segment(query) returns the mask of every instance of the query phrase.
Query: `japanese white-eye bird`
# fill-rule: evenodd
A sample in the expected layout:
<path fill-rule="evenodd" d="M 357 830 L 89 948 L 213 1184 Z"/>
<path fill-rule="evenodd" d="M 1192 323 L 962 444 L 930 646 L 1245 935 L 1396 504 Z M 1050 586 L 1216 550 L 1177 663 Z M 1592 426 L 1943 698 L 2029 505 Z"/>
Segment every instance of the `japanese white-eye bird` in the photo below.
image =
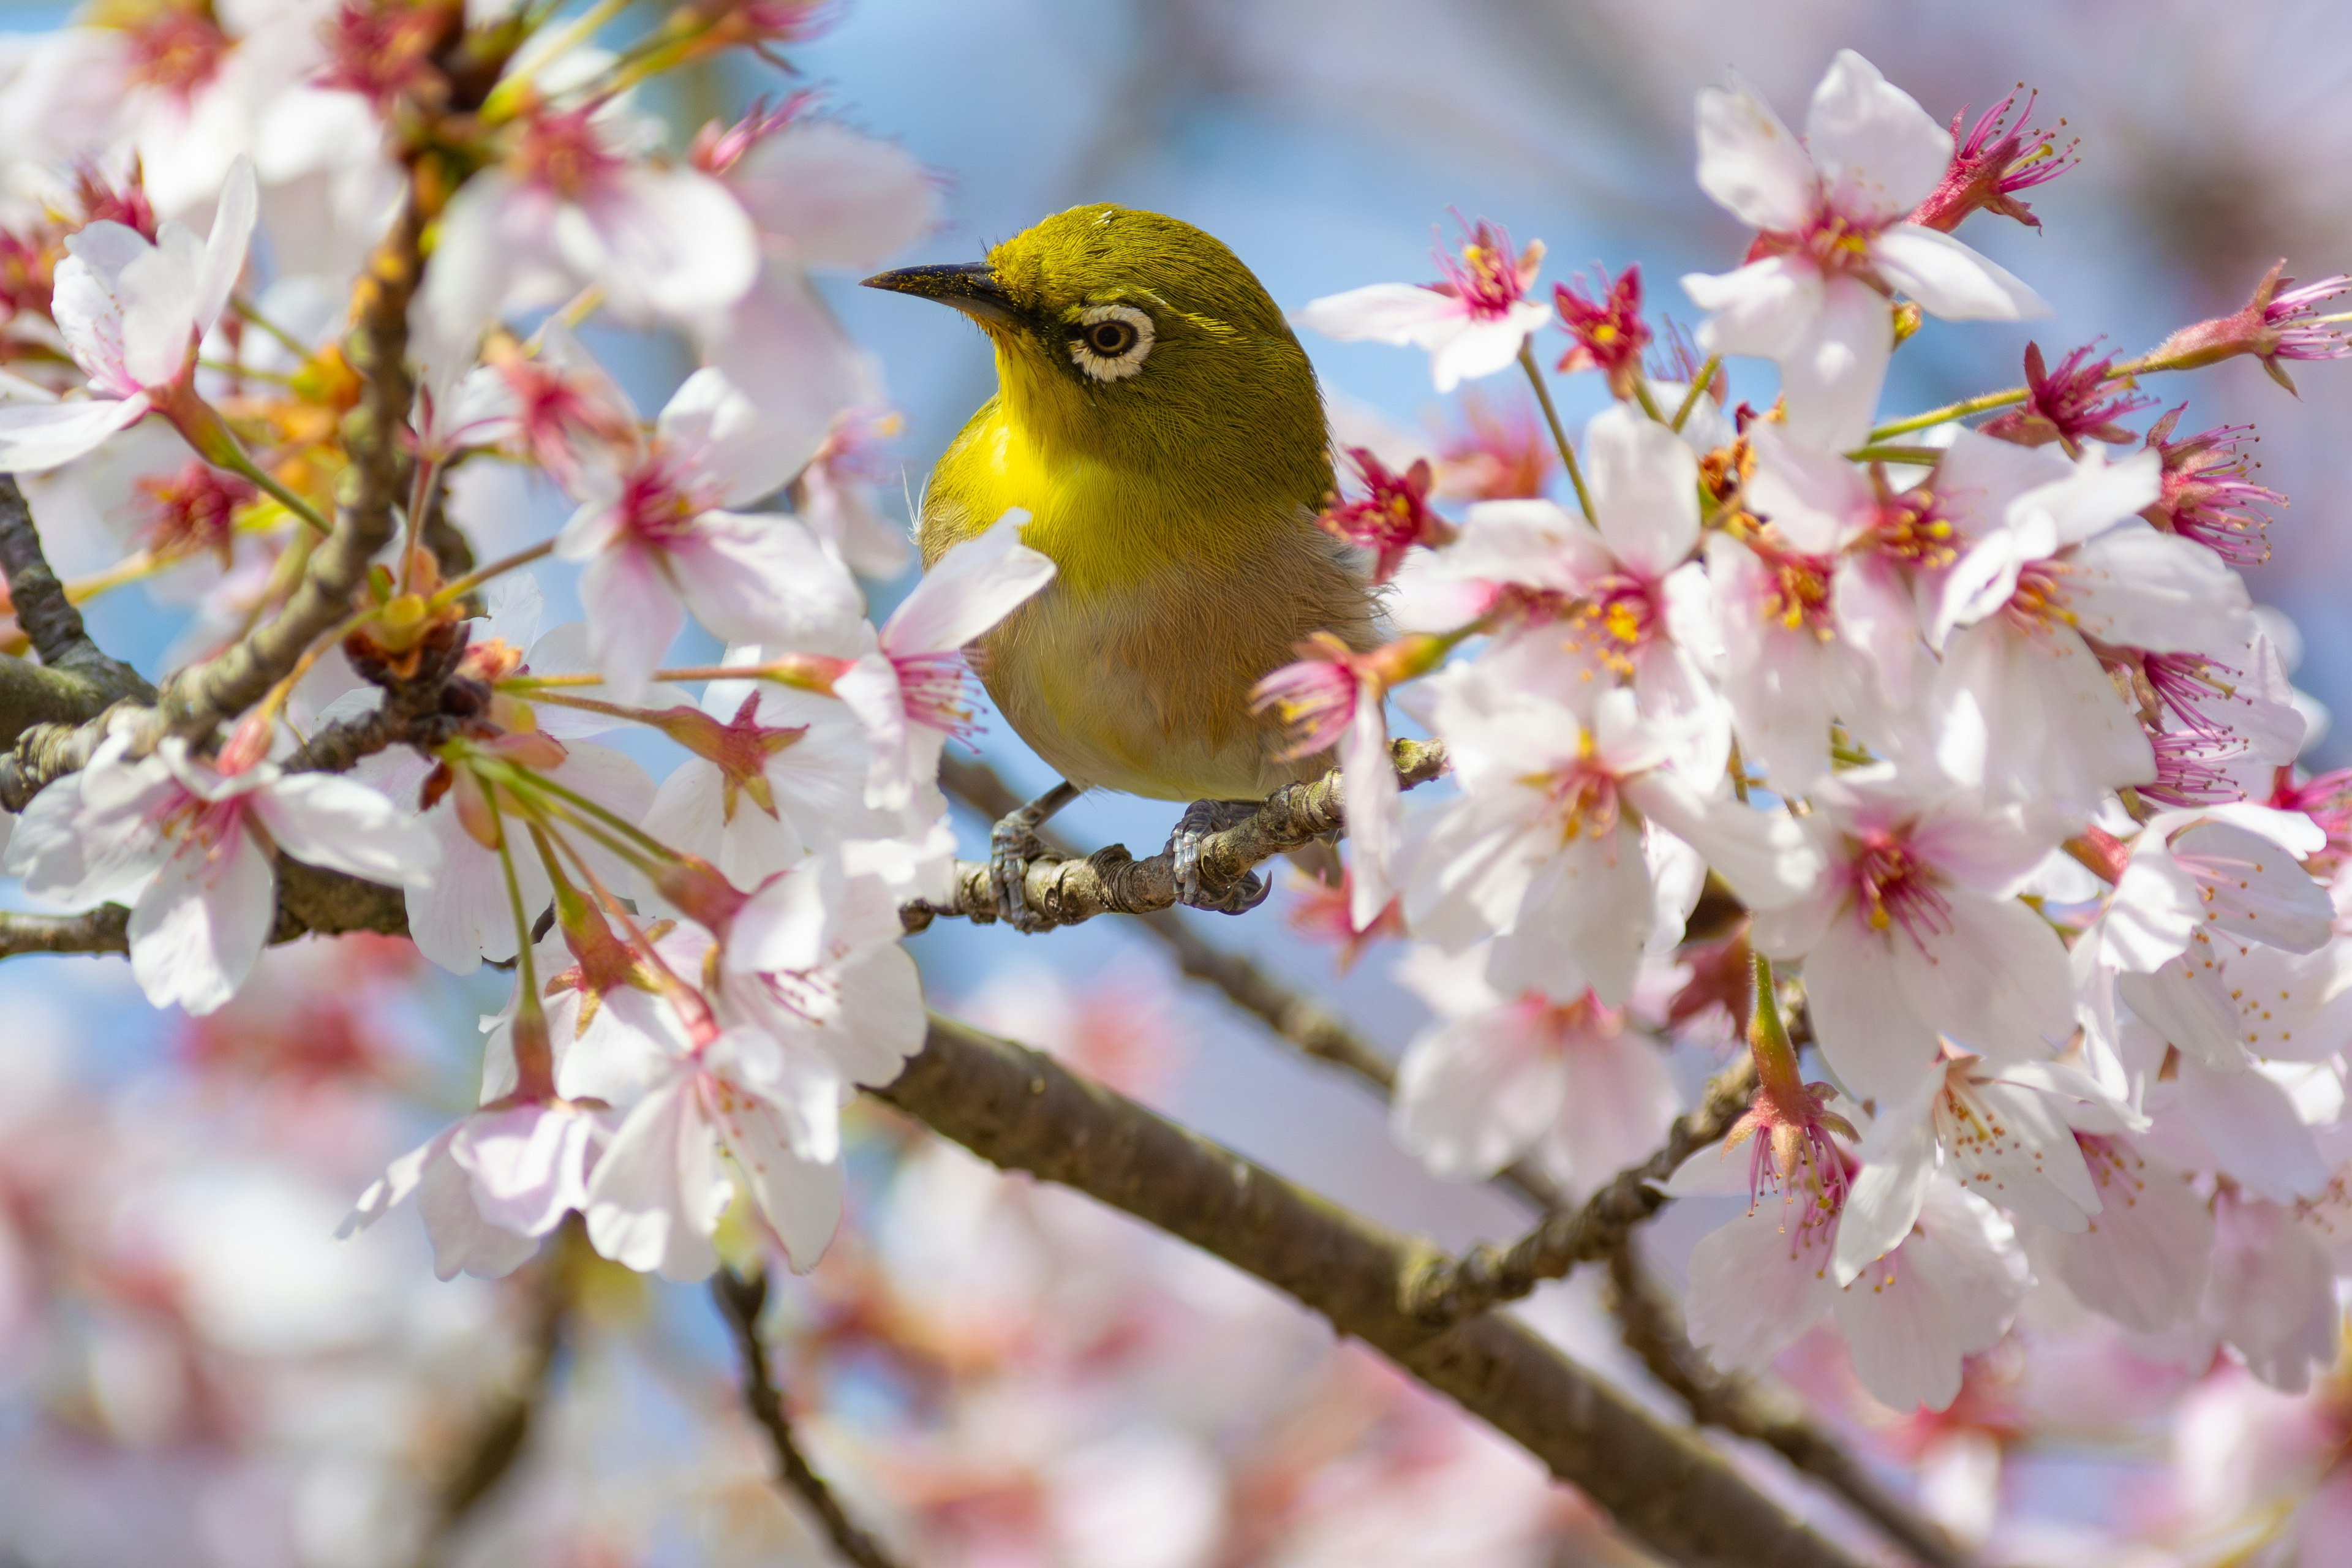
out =
<path fill-rule="evenodd" d="M 938 462 L 920 503 L 919 544 L 927 565 L 1016 506 L 1031 514 L 1022 540 L 1057 563 L 1054 582 L 982 639 L 974 666 L 1005 720 L 1066 782 L 999 825 L 991 849 L 1000 915 L 1026 928 L 1020 882 L 1034 826 L 1086 788 L 1192 802 L 1171 841 L 1186 902 L 1239 912 L 1265 897 L 1257 878 L 1216 900 L 1197 885 L 1197 840 L 1285 783 L 1323 773 L 1330 756 L 1288 757 L 1279 721 L 1252 712 L 1252 688 L 1320 630 L 1360 649 L 1376 642 L 1372 595 L 1349 548 L 1316 523 L 1335 486 L 1323 402 L 1308 358 L 1260 281 L 1222 242 L 1191 225 L 1154 213 L 1097 203 L 1066 210 L 991 248 L 983 263 L 913 267 L 866 279 L 867 286 L 932 299 L 971 316 L 992 341 L 998 385 Z"/>

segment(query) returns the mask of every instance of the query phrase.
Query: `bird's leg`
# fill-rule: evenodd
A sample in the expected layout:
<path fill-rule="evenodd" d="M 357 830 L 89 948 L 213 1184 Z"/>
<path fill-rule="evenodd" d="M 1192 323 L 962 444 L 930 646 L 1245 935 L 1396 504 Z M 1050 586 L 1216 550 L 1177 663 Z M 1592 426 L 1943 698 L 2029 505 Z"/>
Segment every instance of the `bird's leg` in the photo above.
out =
<path fill-rule="evenodd" d="M 1078 787 L 1065 782 L 999 820 L 992 829 L 989 864 L 996 912 L 1003 921 L 1026 933 L 1045 928 L 1026 906 L 1024 885 L 1030 860 L 1042 857 L 1045 850 L 1035 831 L 1080 794 Z"/>
<path fill-rule="evenodd" d="M 1270 889 L 1270 881 L 1252 871 L 1218 894 L 1202 888 L 1200 864 L 1202 842 L 1208 837 L 1246 820 L 1261 808 L 1262 802 L 1201 800 L 1189 805 L 1170 839 L 1180 902 L 1188 907 L 1233 914 L 1246 912 L 1263 903 Z"/>

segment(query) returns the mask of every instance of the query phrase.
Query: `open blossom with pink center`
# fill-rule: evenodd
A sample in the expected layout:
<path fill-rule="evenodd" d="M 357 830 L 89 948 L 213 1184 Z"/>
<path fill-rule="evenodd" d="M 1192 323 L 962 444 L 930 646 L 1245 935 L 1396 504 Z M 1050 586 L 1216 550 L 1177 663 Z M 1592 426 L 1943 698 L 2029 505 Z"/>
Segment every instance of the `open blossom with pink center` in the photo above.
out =
<path fill-rule="evenodd" d="M 2097 1187 L 2076 1144 L 2076 1129 L 2106 1134 L 2146 1128 L 2147 1119 L 2109 1096 L 2091 1079 L 2057 1062 L 2026 1062 L 1996 1068 L 1976 1057 L 1940 1063 L 1905 1100 L 1883 1106 L 1859 1152 L 1862 1166 L 1853 1184 L 1833 1256 L 1834 1275 L 1841 1286 L 1852 1282 L 1911 1232 L 1932 1184 L 1940 1175 L 2021 1218 L 2068 1234 L 2083 1234 L 2103 1209 Z"/>
<path fill-rule="evenodd" d="M 1997 808 L 1901 777 L 1889 763 L 1840 773 L 1817 785 L 1803 826 L 1828 868 L 1808 898 L 1757 916 L 1751 940 L 1774 958 L 1801 958 L 1816 1040 L 1841 1080 L 1854 1094 L 1889 1105 L 1907 1100 L 1940 1059 L 1943 1037 L 2000 1066 L 2047 1058 L 2074 1027 L 2073 992 L 2065 948 L 2047 922 L 2011 895 L 2064 831 L 2016 807 Z"/>
<path fill-rule="evenodd" d="M 1318 516 L 1318 525 L 1330 534 L 1373 553 L 1371 580 L 1376 584 L 1388 582 L 1411 549 L 1417 545 L 1434 549 L 1454 537 L 1454 527 L 1427 506 L 1433 474 L 1428 459 L 1419 459 L 1402 473 L 1391 472 L 1371 451 L 1355 447 L 1347 453 L 1366 492 L 1356 500 L 1335 499 Z"/>
<path fill-rule="evenodd" d="M 683 925 L 655 943 L 673 975 L 716 977 L 714 991 L 683 997 L 679 1035 L 612 1037 L 594 1058 L 574 1048 L 559 1072 L 565 1093 L 634 1103 L 593 1173 L 585 1209 L 591 1238 L 600 1252 L 628 1267 L 682 1279 L 704 1279 L 717 1264 L 710 1238 L 732 1193 L 721 1157 L 732 1161 L 796 1269 L 813 1268 L 838 1221 L 842 1187 L 838 1109 L 855 1085 L 887 1082 L 922 1041 L 921 990 L 911 962 L 896 942 L 898 891 L 859 865 L 862 850 L 815 858 L 772 879 L 743 903 L 714 963 L 709 933 Z"/>
<path fill-rule="evenodd" d="M 1560 360 L 1557 368 L 1564 372 L 1591 368 L 1604 373 L 1613 395 L 1622 400 L 1631 399 L 1652 334 L 1642 318 L 1642 287 L 1639 265 L 1630 265 L 1613 279 L 1596 268 L 1598 280 L 1589 296 L 1580 281 L 1554 285 L 1554 304 L 1561 324 L 1576 343 Z"/>
<path fill-rule="evenodd" d="M 431 388 L 424 389 L 419 421 L 421 445 L 446 459 L 467 448 L 494 446 L 536 463 L 561 485 L 576 491 L 583 485 L 584 465 L 596 452 L 631 448 L 638 440 L 636 412 L 631 402 L 560 319 L 541 328 L 536 354 L 500 334 L 487 346 L 481 364 L 467 375 L 446 408 L 433 406 Z"/>
<path fill-rule="evenodd" d="M 1337 885 L 1305 877 L 1286 913 L 1286 923 L 1308 942 L 1337 947 L 1333 966 L 1339 974 L 1348 974 L 1374 943 L 1405 937 L 1401 900 L 1391 897 L 1370 923 L 1359 926 L 1354 916 L 1353 879 L 1344 868 Z"/>
<path fill-rule="evenodd" d="M 1464 395 L 1459 428 L 1439 445 L 1434 493 L 1443 500 L 1475 500 L 1535 498 L 1545 495 L 1560 461 L 1555 444 L 1531 400 L 1523 398 L 1504 408 L 1496 408 L 1474 394 Z"/>
<path fill-rule="evenodd" d="M 1973 211 L 1988 210 L 2038 229 L 2042 222 L 2016 194 L 2052 181 L 2079 163 L 2076 142 L 2059 147 L 2056 131 L 2031 127 L 2036 94 L 2029 93 L 2022 109 L 2018 109 L 2015 91 L 1984 112 L 1963 138 L 1964 110 L 1952 120 L 1952 159 L 1936 187 L 1911 214 L 1909 222 L 1948 234 Z"/>
<path fill-rule="evenodd" d="M 1425 948 L 1410 954 L 1399 977 L 1423 995 L 1438 1016 L 1412 1043 L 1400 1065 L 1391 1120 L 1397 1140 L 1434 1174 L 1450 1179 L 1484 1179 L 1532 1152 L 1577 1190 L 1588 1190 L 1647 1156 L 1678 1110 L 1664 1044 L 1654 1030 L 1673 990 L 1685 973 L 1653 963 L 1629 1006 L 1608 1007 L 1589 992 L 1565 999 L 1533 991 L 1506 996 L 1486 982 L 1486 952 L 1475 947 L 1450 958 Z"/>
<path fill-rule="evenodd" d="M 579 479 L 582 505 L 558 537 L 558 554 L 584 563 L 580 590 L 596 664 L 625 701 L 641 694 L 689 610 L 705 627 L 729 642 L 791 644 L 839 637 L 861 623 L 861 595 L 845 570 L 795 518 L 731 510 L 773 492 L 790 477 L 798 459 L 773 446 L 758 411 L 714 368 L 690 375 L 665 408 L 651 440 L 584 465 Z"/>
<path fill-rule="evenodd" d="M 4 863 L 32 896 L 83 909 L 110 901 L 130 903 L 129 937 L 132 973 L 152 1004 L 205 1015 L 226 1004 L 248 976 L 277 919 L 276 855 L 392 886 L 427 885 L 437 868 L 434 847 L 383 795 L 356 781 L 323 773 L 289 773 L 252 755 L 217 762 L 194 756 L 183 737 L 166 737 L 153 754 L 132 760 L 127 735 L 105 741 L 87 768 L 47 785 L 19 818 Z"/>
<path fill-rule="evenodd" d="M 1495 937 L 1487 977 L 1506 994 L 1531 987 L 1572 994 L 1589 986 L 1607 1007 L 1626 1003 L 1643 951 L 1653 940 L 1672 942 L 1697 889 L 1693 880 L 1671 901 L 1660 894 L 1683 878 L 1655 874 L 1653 857 L 1696 850 L 1755 910 L 1781 908 L 1808 891 L 1821 864 L 1793 820 L 1737 803 L 1717 771 L 1696 785 L 1673 765 L 1688 741 L 1675 726 L 1645 716 L 1630 689 L 1605 689 L 1523 658 L 1490 657 L 1433 677 L 1434 727 L 1446 738 L 1462 795 L 1420 819 L 1402 858 L 1408 927 L 1450 952 Z"/>
<path fill-rule="evenodd" d="M 2003 412 L 1979 428 L 1981 435 L 2032 447 L 2057 442 L 2073 453 L 2086 440 L 2117 445 L 2130 441 L 2133 434 L 2116 421 L 2154 405 L 2156 398 L 2137 394 L 2112 376 L 2113 354 L 2091 358 L 2095 344 L 2085 344 L 2067 353 L 2054 372 L 2047 368 L 2039 342 L 2029 342 L 2023 361 L 2029 395 L 2021 405 Z"/>
<path fill-rule="evenodd" d="M 1698 110 L 1699 183 L 1717 202 L 1761 232 L 1747 266 L 1723 275 L 1692 274 L 1682 279 L 1694 302 L 1712 314 L 1700 331 L 1701 346 L 1715 353 L 1759 355 L 1780 363 L 1790 432 L 1811 444 L 1843 450 L 1861 443 L 1868 430 L 1895 339 L 1886 291 L 1899 291 L 1942 319 L 2013 321 L 2048 313 L 2048 307 L 2013 275 L 1946 235 L 1907 219 L 1944 177 L 1953 151 L 1951 135 L 1862 57 L 1843 49 L 1813 95 L 1802 143 L 1743 81 L 1701 93 Z"/>
<path fill-rule="evenodd" d="M 197 553 L 211 553 L 226 571 L 231 565 L 236 510 L 255 500 L 260 492 L 248 481 L 193 458 L 173 474 L 144 476 L 133 486 L 148 504 L 148 521 L 140 532 L 143 548 L 158 560 L 173 560 Z"/>
<path fill-rule="evenodd" d="M 1777 790 L 1801 793 L 1829 767 L 1832 721 L 1885 758 L 1908 758 L 1929 748 L 1916 709 L 1935 668 L 1921 644 L 1916 583 L 1955 560 L 1957 535 L 1944 481 L 1892 495 L 1883 493 L 1868 474 L 1833 452 L 1803 447 L 1769 424 L 1757 424 L 1747 434 L 1754 462 L 1743 500 L 1766 527 L 1710 535 L 1706 551 L 1720 644 L 1720 683 L 1746 759 L 1761 766 Z M 1950 484 L 1971 486 L 1963 451 L 1951 465 Z"/>
<path fill-rule="evenodd" d="M 2172 369 L 2195 368 L 2244 354 L 2257 356 L 2271 377 L 2293 393 L 2294 384 L 2281 362 L 2286 360 L 2323 360 L 2352 356 L 2352 344 L 2315 308 L 2352 289 L 2352 275 L 2335 275 L 2298 287 L 2294 279 L 2284 277 L 2284 259 L 2273 265 L 2257 285 L 2248 303 L 2231 314 L 2183 328 L 2166 340 L 2147 357 Z"/>
<path fill-rule="evenodd" d="M 476 1111 L 397 1159 L 364 1191 L 337 1233 L 346 1237 L 366 1227 L 414 1195 L 434 1247 L 436 1274 L 446 1280 L 462 1272 L 482 1278 L 501 1278 L 535 1255 L 541 1240 L 569 1214 L 585 1208 L 590 1175 L 616 1123 L 609 1108 L 554 1099 L 509 1096 Z"/>
<path fill-rule="evenodd" d="M 2117 691 L 2102 660 L 2137 650 L 2217 655 L 2248 647 L 2255 631 L 2245 584 L 2210 552 L 2150 527 L 2136 514 L 2158 497 L 2157 459 L 2146 451 L 2112 465 L 2094 447 L 2074 465 L 2052 450 L 1986 442 L 2007 449 L 1983 466 L 2009 469 L 1974 496 L 1958 496 L 1969 548 L 1929 591 L 1928 638 L 1945 655 L 1934 700 L 1937 758 L 1951 777 L 2009 798 L 2057 801 L 2089 808 L 2106 790 L 2156 780 L 2155 756 L 2138 717 Z M 1965 434 L 1953 450 L 1983 440 Z"/>
<path fill-rule="evenodd" d="M 536 108 L 513 128 L 506 159 L 467 180 L 447 205 L 420 301 L 437 338 L 464 346 L 506 312 L 558 304 L 583 287 L 598 288 L 611 309 L 629 321 L 685 320 L 740 300 L 752 285 L 759 262 L 755 235 L 743 208 L 721 184 L 693 167 L 661 166 L 635 154 L 650 126 L 604 104 L 565 110 Z"/>
<path fill-rule="evenodd" d="M 1492 584 L 1494 605 L 1522 608 L 1526 636 L 1570 648 L 1587 667 L 1612 679 L 1629 676 L 1644 712 L 1687 726 L 1686 773 L 1696 778 L 1719 771 L 1728 749 L 1729 727 L 1706 671 L 1714 649 L 1712 605 L 1705 566 L 1690 558 L 1701 537 L 1696 458 L 1683 437 L 1624 405 L 1612 405 L 1587 425 L 1586 446 L 1593 521 L 1545 500 L 1490 501 L 1470 507 L 1460 539 L 1433 557 L 1429 571 L 1441 579 Z M 1566 637 L 1553 620 L 1569 622 Z"/>
<path fill-rule="evenodd" d="M 936 562 L 873 638 L 872 649 L 849 663 L 834 680 L 834 691 L 866 725 L 872 752 L 865 795 L 868 805 L 879 810 L 899 811 L 936 777 L 939 756 L 946 740 L 971 730 L 971 673 L 963 649 L 1045 587 L 1056 571 L 1052 559 L 1020 542 L 1028 512 L 1012 508 L 982 534 L 954 545 Z"/>
<path fill-rule="evenodd" d="M 152 244 L 135 230 L 108 220 L 89 225 L 68 238 L 68 257 L 58 266 L 52 311 L 74 361 L 89 377 L 89 398 L 0 404 L 0 470 L 29 474 L 51 469 L 89 453 L 150 412 L 162 413 L 203 449 L 220 420 L 195 395 L 194 382 L 198 342 L 221 317 L 244 264 L 257 207 L 252 166 L 240 160 L 232 172 L 206 242 L 176 223 L 164 223 Z"/>
<path fill-rule="evenodd" d="M 1691 1338 L 1724 1368 L 1758 1372 L 1827 1313 L 1832 1315 L 1862 1384 L 1877 1399 L 1897 1411 L 1945 1409 L 1960 1394 L 1963 1359 L 1990 1347 L 2006 1332 L 2025 1293 L 2029 1275 L 2011 1225 L 1984 1201 L 1947 1181 L 1927 1184 L 1915 1218 L 1896 1246 L 1850 1283 L 1839 1284 L 1832 1263 L 1854 1200 L 1853 1187 L 1810 1162 L 1791 1174 L 1780 1203 L 1762 1203 L 1703 1237 L 1692 1253 L 1686 1309 Z M 1679 1196 L 1729 1191 L 1737 1170 L 1712 1151 L 1700 1151 L 1677 1172 L 1667 1190 Z M 1831 1161 L 1851 1157 L 1830 1142 Z"/>
<path fill-rule="evenodd" d="M 2250 458 L 2241 445 L 2254 438 L 2252 426 L 2220 426 L 2176 441 L 2171 437 L 2185 404 L 2168 412 L 2147 432 L 2146 444 L 2161 460 L 2160 496 L 2143 514 L 2157 527 L 2203 544 L 2237 567 L 2260 564 L 2270 557 L 2266 531 L 2271 520 L 2267 508 L 2285 506 L 2286 496 L 2252 480 Z"/>
<path fill-rule="evenodd" d="M 1549 308 L 1528 297 L 1545 250 L 1540 241 L 1516 251 L 1507 233 L 1482 219 L 1468 230 L 1459 257 L 1438 251 L 1445 279 L 1431 285 L 1376 284 L 1311 301 L 1293 318 L 1301 324 L 1341 341 L 1371 341 L 1422 347 L 1430 353 L 1435 390 L 1448 394 L 1462 382 L 1488 375 L 1511 366 L 1532 332 L 1551 319 Z"/>

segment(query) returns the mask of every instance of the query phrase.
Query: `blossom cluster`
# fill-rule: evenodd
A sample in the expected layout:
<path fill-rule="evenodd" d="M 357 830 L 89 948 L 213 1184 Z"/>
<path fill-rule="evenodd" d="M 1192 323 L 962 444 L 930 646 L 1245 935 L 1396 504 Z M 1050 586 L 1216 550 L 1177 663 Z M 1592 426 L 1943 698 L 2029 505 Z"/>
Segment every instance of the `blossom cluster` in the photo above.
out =
<path fill-rule="evenodd" d="M 2279 496 L 2250 479 L 2242 426 L 2180 435 L 2179 406 L 2140 430 L 2151 377 L 2246 355 L 2266 366 L 2352 353 L 2317 308 L 2352 280 L 2263 278 L 2242 311 L 2183 330 L 2142 358 L 2028 349 L 2023 387 L 1913 416 L 1880 411 L 1890 361 L 1924 320 L 2015 321 L 2051 313 L 2030 287 L 1950 234 L 1973 211 L 2036 222 L 2016 196 L 2064 164 L 2051 138 L 1996 112 L 1962 138 L 1850 50 L 1821 79 L 1800 136 L 1739 80 L 1698 100 L 1699 185 L 1757 233 L 1739 268 L 1681 279 L 1702 319 L 1693 352 L 1643 321 L 1639 271 L 1534 302 L 1539 250 L 1478 223 L 1439 285 L 1379 285 L 1311 302 L 1297 319 L 1324 333 L 1426 347 L 1438 385 L 1522 364 L 1549 405 L 1530 339 L 1549 321 L 1571 339 L 1563 368 L 1602 371 L 1613 398 L 1569 447 L 1573 506 L 1528 487 L 1485 489 L 1455 520 L 1431 510 L 1429 469 L 1398 477 L 1411 441 L 1354 458 L 1371 500 L 1334 504 L 1326 524 L 1375 553 L 1402 639 L 1366 656 L 1322 647 L 1265 683 L 1266 699 L 1360 778 L 1385 773 L 1385 694 L 1446 743 L 1457 791 L 1409 813 L 1394 790 L 1351 791 L 1350 931 L 1384 920 L 1413 942 L 1404 972 L 1438 1016 L 1403 1060 L 1394 1130 L 1439 1174 L 1484 1177 L 1533 1156 L 1587 1189 L 1657 1147 L 1677 1106 L 1664 1041 L 1748 1038 L 1761 1087 L 1729 1144 L 1686 1163 L 1669 1192 L 1745 1194 L 1748 1211 L 1697 1244 L 1686 1305 L 1694 1338 L 1726 1366 L 1755 1368 L 1832 1318 L 1865 1386 L 1893 1408 L 1942 1408 L 2036 1298 L 2110 1318 L 2152 1356 L 2200 1366 L 2223 1345 L 2263 1382 L 2297 1391 L 2336 1359 L 2352 988 L 2345 780 L 2297 769 L 2318 709 L 2291 687 L 2294 628 L 2252 604 L 2242 577 Z M 1745 356 L 1778 367 L 1778 398 L 1725 413 L 1717 367 Z"/>
<path fill-rule="evenodd" d="M 511 1271 L 575 1210 L 597 1249 L 631 1268 L 700 1279 L 717 1265 L 712 1237 L 739 1189 L 793 1263 L 813 1267 L 841 1209 L 840 1106 L 860 1086 L 887 1082 L 923 1037 L 919 984 L 899 942 L 901 902 L 943 889 L 953 846 L 934 778 L 941 743 L 972 718 L 961 647 L 1049 580 L 1052 563 L 1020 543 L 1018 513 L 944 559 L 884 623 L 868 620 L 856 569 L 895 573 L 907 551 L 874 512 L 862 451 L 886 419 L 873 370 L 813 292 L 810 269 L 871 268 L 936 224 L 936 183 L 905 153 L 793 99 L 670 150 L 634 92 L 651 75 L 736 47 L 789 42 L 811 19 L 793 5 L 682 7 L 648 38 L 615 52 L 537 7 L 475 16 L 450 5 L 299 4 L 261 16 L 160 0 L 25 42 L 12 64 L 9 108 L 41 128 L 9 154 L 24 198 L 0 216 L 16 272 L 1 336 L 0 468 L 25 477 L 54 554 L 107 563 L 69 597 L 157 577 L 197 601 L 195 658 L 284 605 L 336 507 L 361 380 L 341 348 L 371 252 L 408 218 L 428 225 L 429 261 L 405 321 L 415 386 L 398 532 L 348 623 L 211 746 L 119 710 L 85 765 L 41 789 L 16 822 L 5 863 L 29 896 L 68 910 L 122 903 L 132 972 L 150 1003 L 206 1016 L 235 999 L 277 927 L 288 862 L 398 889 L 417 949 L 449 972 L 511 966 L 514 994 L 488 1031 L 480 1108 L 397 1162 L 361 1196 L 347 1230 L 415 1196 L 445 1275 Z M 648 421 L 583 343 L 583 324 L 677 331 L 703 361 Z M 466 537 L 495 537 L 480 481 L 520 464 L 574 507 L 555 532 L 478 565 Z M 330 769 L 308 742 L 374 726 L 423 689 L 434 711 Z M 531 563 L 572 562 L 584 620 L 546 627 Z M 634 726 L 667 739 L 680 761 L 658 785 L 607 732 Z M 715 664 L 681 673 L 660 668 L 688 616 L 724 647 Z"/>

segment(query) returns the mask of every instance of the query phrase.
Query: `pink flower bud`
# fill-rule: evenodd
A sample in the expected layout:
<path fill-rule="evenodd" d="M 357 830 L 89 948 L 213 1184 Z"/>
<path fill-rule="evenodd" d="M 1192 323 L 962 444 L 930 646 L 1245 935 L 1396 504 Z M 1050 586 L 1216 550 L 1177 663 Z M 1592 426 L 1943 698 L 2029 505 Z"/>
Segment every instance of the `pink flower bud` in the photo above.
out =
<path fill-rule="evenodd" d="M 2298 288 L 2283 275 L 2284 258 L 2264 275 L 2246 305 L 2231 314 L 2184 328 L 2173 334 L 2149 356 L 2150 368 L 2193 369 L 2244 354 L 2258 356 L 2271 377 L 2292 393 L 2296 390 L 2280 361 L 2342 358 L 2352 354 L 2352 344 L 2313 312 L 2316 306 L 2352 288 L 2352 275 L 2334 275 Z"/>

